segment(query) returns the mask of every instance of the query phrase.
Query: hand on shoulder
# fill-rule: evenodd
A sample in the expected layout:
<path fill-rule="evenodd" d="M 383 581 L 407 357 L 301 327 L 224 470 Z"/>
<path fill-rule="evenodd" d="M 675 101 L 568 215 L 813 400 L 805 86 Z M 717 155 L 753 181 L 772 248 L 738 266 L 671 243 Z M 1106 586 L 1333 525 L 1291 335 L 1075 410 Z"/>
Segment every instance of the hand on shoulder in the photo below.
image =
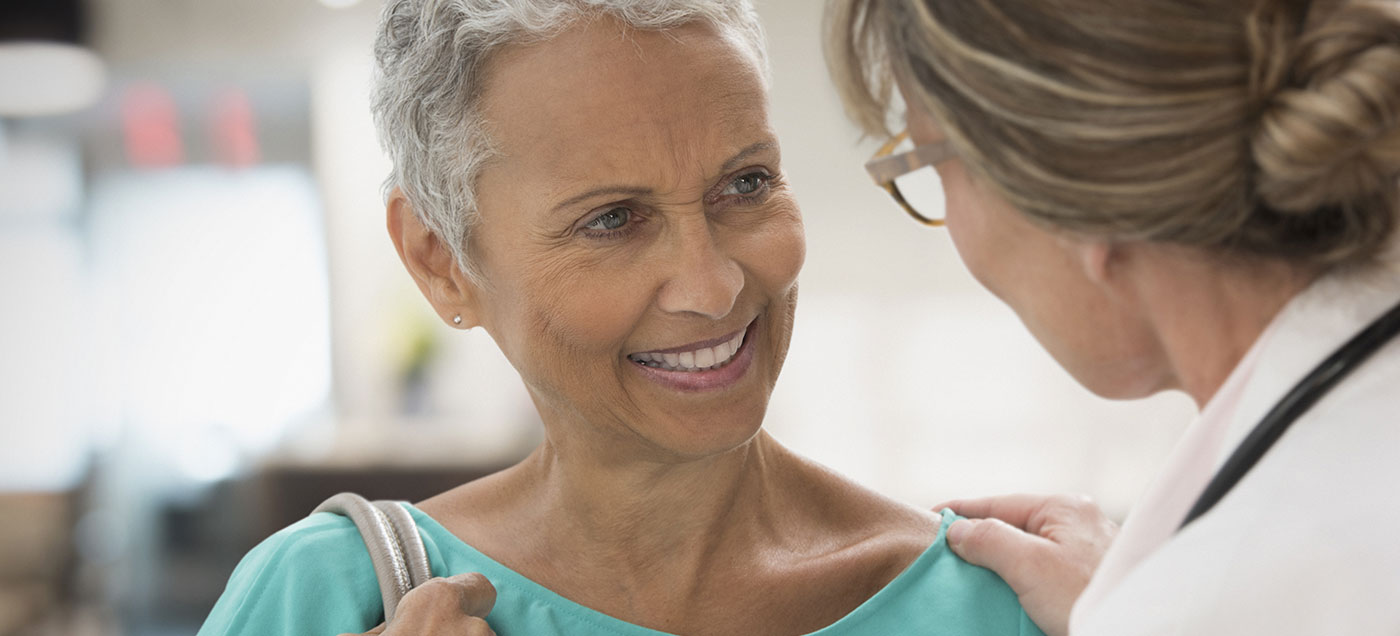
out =
<path fill-rule="evenodd" d="M 412 590 L 402 599 L 392 625 L 382 624 L 360 636 L 417 636 L 423 634 L 438 634 L 446 636 L 496 636 L 484 619 L 495 604 L 496 590 L 483 575 L 475 573 L 467 573 L 447 578 L 435 578 Z"/>
<path fill-rule="evenodd" d="M 1004 579 L 1016 593 L 1027 614 L 1049 636 L 1067 635 L 1070 610 L 1092 576 L 1118 529 L 1089 498 L 1080 496 L 1009 495 L 947 502 L 937 508 L 950 508 L 966 518 L 949 526 L 947 541 L 954 552 L 969 562 L 992 570 Z"/>

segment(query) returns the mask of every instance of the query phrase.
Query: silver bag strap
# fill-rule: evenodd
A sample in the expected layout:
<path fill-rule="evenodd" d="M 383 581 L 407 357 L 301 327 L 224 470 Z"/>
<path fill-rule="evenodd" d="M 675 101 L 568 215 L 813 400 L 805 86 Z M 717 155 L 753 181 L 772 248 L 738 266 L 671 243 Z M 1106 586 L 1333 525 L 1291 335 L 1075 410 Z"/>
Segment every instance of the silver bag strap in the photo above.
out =
<path fill-rule="evenodd" d="M 430 579 L 432 575 L 425 548 L 412 516 L 398 502 L 386 501 L 371 502 L 354 493 L 340 493 L 321 503 L 312 513 L 329 512 L 349 517 L 358 529 L 370 555 L 380 587 L 386 623 L 394 618 L 398 603 L 409 591 Z"/>

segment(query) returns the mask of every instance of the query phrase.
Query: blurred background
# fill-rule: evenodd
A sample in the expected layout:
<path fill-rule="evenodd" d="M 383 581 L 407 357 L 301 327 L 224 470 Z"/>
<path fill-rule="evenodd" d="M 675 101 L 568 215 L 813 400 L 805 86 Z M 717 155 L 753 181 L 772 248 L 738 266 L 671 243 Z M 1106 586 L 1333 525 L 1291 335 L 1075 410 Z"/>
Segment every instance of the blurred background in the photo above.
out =
<path fill-rule="evenodd" d="M 389 167 L 374 138 L 367 101 L 378 0 L 5 0 L 0 18 L 0 634 L 193 634 L 243 552 L 338 490 L 413 501 L 513 463 L 540 440 L 539 422 L 516 375 L 484 333 L 449 330 L 436 319 L 400 265 L 384 232 L 380 185 Z M 845 121 L 821 61 L 819 1 L 759 0 L 774 63 L 773 115 L 784 149 L 786 173 L 804 207 L 810 247 L 792 350 L 770 410 L 769 428 L 784 443 L 877 489 L 921 507 L 953 497 L 1020 491 L 1089 493 L 1121 519 L 1191 416 L 1191 404 L 1179 394 L 1126 404 L 1099 400 L 1080 388 L 1043 353 L 1011 313 L 967 275 L 944 231 L 918 226 L 867 180 L 860 166 L 876 147 Z"/>

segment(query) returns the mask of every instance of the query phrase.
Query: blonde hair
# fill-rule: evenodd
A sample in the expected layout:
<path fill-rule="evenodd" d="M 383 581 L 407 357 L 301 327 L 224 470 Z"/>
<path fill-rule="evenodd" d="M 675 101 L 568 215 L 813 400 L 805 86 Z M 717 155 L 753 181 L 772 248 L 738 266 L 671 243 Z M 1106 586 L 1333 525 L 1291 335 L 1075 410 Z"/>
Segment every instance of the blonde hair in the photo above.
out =
<path fill-rule="evenodd" d="M 1178 0 L 832 0 L 827 13 L 827 61 L 850 114 L 869 134 L 887 133 L 894 79 L 939 122 L 967 165 L 1031 219 L 1072 232 L 1114 239 L 1164 241 L 1287 260 L 1300 265 L 1321 267 L 1367 263 L 1384 248 L 1400 220 L 1400 7 L 1393 1 L 1230 0 L 1219 2 Z"/>

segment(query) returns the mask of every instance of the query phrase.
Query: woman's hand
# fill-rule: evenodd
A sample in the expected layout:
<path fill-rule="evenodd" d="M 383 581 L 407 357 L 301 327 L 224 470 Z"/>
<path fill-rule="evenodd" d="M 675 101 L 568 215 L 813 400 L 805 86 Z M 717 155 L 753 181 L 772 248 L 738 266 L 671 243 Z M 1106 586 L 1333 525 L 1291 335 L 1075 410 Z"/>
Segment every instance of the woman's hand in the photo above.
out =
<path fill-rule="evenodd" d="M 1066 496 L 1011 495 L 947 502 L 937 509 L 947 507 L 968 518 L 950 525 L 947 538 L 950 547 L 966 561 L 993 570 L 1012 587 L 1029 617 L 1049 636 L 1064 636 L 1068 631 L 1069 614 L 1074 602 L 1085 587 L 1117 532 L 1118 526 L 1086 497 Z"/>
<path fill-rule="evenodd" d="M 426 634 L 449 636 L 496 636 L 485 620 L 494 605 L 496 598 L 496 590 L 482 574 L 468 573 L 446 578 L 433 578 L 409 592 L 399 603 L 393 623 L 380 625 L 360 636 L 420 636 Z"/>

